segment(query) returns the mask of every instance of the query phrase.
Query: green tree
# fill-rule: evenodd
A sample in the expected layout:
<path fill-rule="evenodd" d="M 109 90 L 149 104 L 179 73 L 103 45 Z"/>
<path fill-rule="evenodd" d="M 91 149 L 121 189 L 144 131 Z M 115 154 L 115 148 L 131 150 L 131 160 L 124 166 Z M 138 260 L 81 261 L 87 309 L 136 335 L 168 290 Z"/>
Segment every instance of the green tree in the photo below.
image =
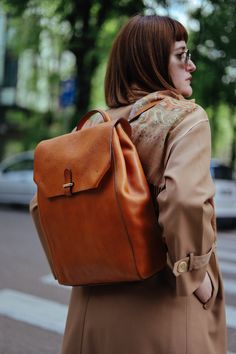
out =
<path fill-rule="evenodd" d="M 207 1 L 202 1 L 201 6 L 190 15 L 199 24 L 199 28 L 191 33 L 191 44 L 193 48 L 193 57 L 199 69 L 195 72 L 195 82 L 194 86 L 197 100 L 202 103 L 204 107 L 208 107 L 210 114 L 213 136 L 213 148 L 215 148 L 216 136 L 220 137 L 219 126 L 219 115 L 217 114 L 222 103 L 229 106 L 231 127 L 232 131 L 231 154 L 230 158 L 232 167 L 236 165 L 236 107 L 235 103 L 236 89 L 236 31 L 235 14 L 236 0 L 228 0 L 227 2 L 223 0 L 211 0 Z"/>
<path fill-rule="evenodd" d="M 52 1 L 48 0 L 24 0 L 20 1 L 14 0 L 10 2 L 5 1 L 5 7 L 9 14 L 14 18 L 22 19 L 27 18 L 28 23 L 23 34 L 20 48 L 24 47 L 29 48 L 35 52 L 39 51 L 40 36 L 45 28 L 45 18 L 54 17 L 61 24 L 65 27 L 69 28 L 67 40 L 63 47 L 74 54 L 76 64 L 75 67 L 75 74 L 78 84 L 78 88 L 76 98 L 76 104 L 75 117 L 79 117 L 88 109 L 91 92 L 91 81 L 99 64 L 101 55 L 104 50 L 104 43 L 110 43 L 112 33 L 107 32 L 108 39 L 104 35 L 104 28 L 107 20 L 116 19 L 116 30 L 125 19 L 125 17 L 144 10 L 144 5 L 142 1 L 125 0 L 121 1 L 101 0 L 102 1 L 90 0 L 67 0 L 69 1 L 57 0 Z M 101 46 L 101 36 L 104 40 Z M 31 25 L 31 30 L 28 29 Z M 17 47 L 15 42 L 15 48 Z"/>

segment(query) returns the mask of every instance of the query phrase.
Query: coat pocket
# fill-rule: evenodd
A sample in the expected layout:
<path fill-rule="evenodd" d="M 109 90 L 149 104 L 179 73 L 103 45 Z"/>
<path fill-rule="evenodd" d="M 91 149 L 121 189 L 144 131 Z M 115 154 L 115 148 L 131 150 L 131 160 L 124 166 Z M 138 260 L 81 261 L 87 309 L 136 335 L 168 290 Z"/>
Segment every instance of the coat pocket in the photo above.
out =
<path fill-rule="evenodd" d="M 209 264 L 207 268 L 207 271 L 209 275 L 212 285 L 213 289 L 211 298 L 204 304 L 202 304 L 204 309 L 207 310 L 211 308 L 214 304 L 219 290 L 219 273 L 218 266 L 217 266 L 215 253 L 212 253 L 212 255 Z"/>

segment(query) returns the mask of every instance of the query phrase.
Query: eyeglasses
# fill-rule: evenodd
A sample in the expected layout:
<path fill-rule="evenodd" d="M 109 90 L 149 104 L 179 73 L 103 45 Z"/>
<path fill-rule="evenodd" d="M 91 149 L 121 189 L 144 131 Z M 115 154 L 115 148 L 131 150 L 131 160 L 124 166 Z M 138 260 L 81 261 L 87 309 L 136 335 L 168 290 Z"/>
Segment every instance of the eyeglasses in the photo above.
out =
<path fill-rule="evenodd" d="M 187 66 L 188 65 L 190 60 L 191 60 L 191 54 L 189 50 L 187 50 L 185 51 L 180 54 L 178 54 L 176 55 L 183 64 Z"/>
<path fill-rule="evenodd" d="M 189 50 L 186 51 L 182 54 L 184 54 L 183 58 L 185 65 L 188 65 L 190 60 L 191 60 L 191 54 Z"/>

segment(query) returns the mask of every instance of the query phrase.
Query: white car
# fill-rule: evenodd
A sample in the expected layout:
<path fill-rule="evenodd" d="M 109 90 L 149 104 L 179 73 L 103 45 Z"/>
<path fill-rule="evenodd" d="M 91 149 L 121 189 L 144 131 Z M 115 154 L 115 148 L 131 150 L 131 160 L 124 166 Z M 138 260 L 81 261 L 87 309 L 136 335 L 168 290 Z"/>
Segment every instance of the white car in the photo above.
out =
<path fill-rule="evenodd" d="M 28 151 L 13 156 L 6 159 L 0 163 L 0 203 L 15 204 L 19 204 L 28 205 L 36 190 L 36 185 L 33 180 L 33 162 L 34 156 L 33 151 Z M 212 177 L 215 184 L 216 191 L 215 198 L 216 216 L 218 220 L 232 220 L 236 222 L 236 181 L 233 177 L 232 169 L 215 159 L 211 159 L 211 168 L 210 168 Z"/>
<path fill-rule="evenodd" d="M 229 167 L 219 161 L 215 159 L 211 159 L 211 174 L 214 182 L 216 191 L 215 196 L 215 200 L 216 216 L 219 221 L 232 221 L 236 223 L 236 180 L 233 175 L 233 170 Z"/>
<path fill-rule="evenodd" d="M 28 151 L 26 152 L 20 153 L 11 157 L 7 158 L 0 163 L 0 203 L 14 204 L 18 204 L 27 205 L 30 201 L 36 191 L 36 186 L 33 180 L 33 162 L 34 156 L 32 151 Z"/>

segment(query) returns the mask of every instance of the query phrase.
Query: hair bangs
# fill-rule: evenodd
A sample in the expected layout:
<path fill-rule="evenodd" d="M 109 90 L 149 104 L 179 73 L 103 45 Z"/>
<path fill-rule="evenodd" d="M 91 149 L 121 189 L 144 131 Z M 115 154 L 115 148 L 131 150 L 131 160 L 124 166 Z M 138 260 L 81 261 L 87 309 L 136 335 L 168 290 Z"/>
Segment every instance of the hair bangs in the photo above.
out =
<path fill-rule="evenodd" d="M 185 28 L 181 23 L 176 20 L 170 19 L 171 20 L 174 31 L 173 30 L 174 40 L 176 41 L 180 41 L 182 40 L 186 42 L 187 44 L 188 38 L 188 34 Z"/>

